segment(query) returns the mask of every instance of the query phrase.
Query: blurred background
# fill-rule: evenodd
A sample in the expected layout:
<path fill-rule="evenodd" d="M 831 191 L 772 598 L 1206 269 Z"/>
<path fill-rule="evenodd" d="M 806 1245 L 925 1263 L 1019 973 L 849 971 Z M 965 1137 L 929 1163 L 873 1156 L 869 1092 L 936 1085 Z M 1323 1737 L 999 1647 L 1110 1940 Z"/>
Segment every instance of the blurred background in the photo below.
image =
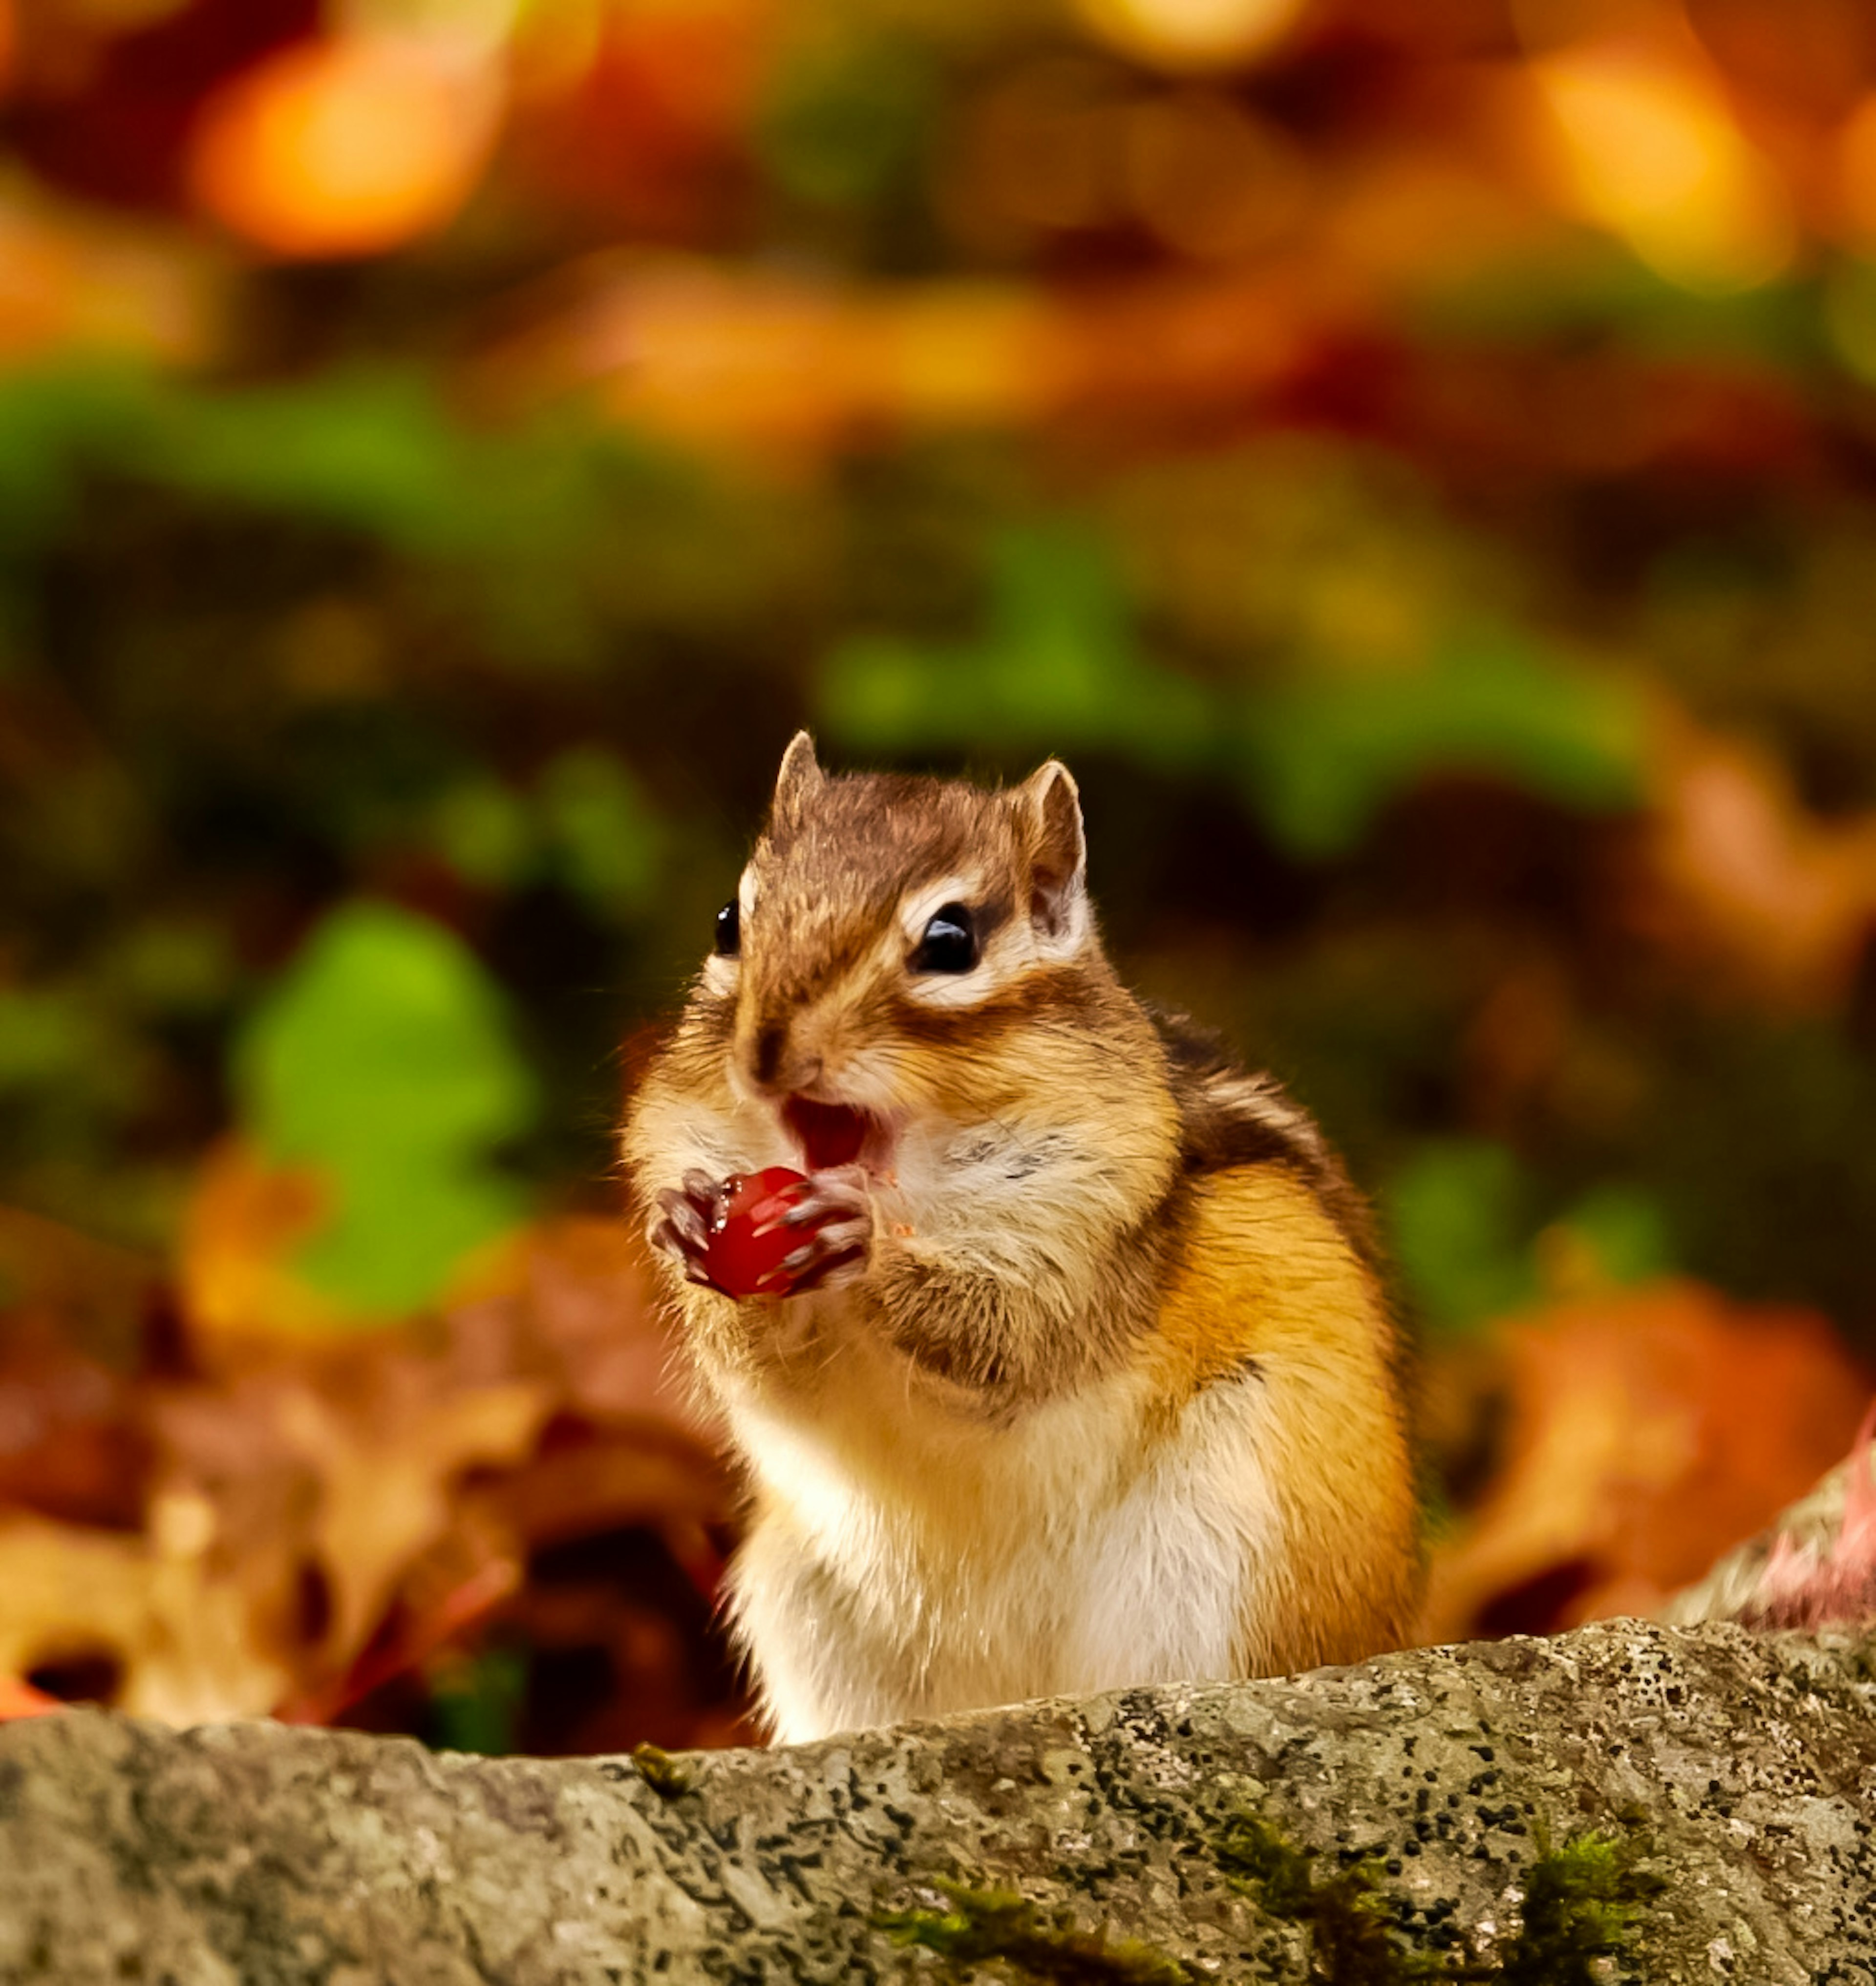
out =
<path fill-rule="evenodd" d="M 175 1720 L 274 1712 L 500 1750 L 733 1742 L 751 1733 L 710 1610 L 736 1521 L 733 1487 L 677 1384 L 619 1203 L 610 1136 L 632 1060 L 705 948 L 792 729 L 811 725 L 827 761 L 1012 776 L 1059 752 L 1082 780 L 1109 941 L 1135 985 L 1225 1029 L 1316 1110 L 1376 1200 L 1425 1346 L 1434 1638 L 1541 1628 L 1657 1603 L 1844 1452 L 1876 1358 L 1876 18 L 1861 0 L 0 0 L 0 1708 L 89 1698 Z"/>

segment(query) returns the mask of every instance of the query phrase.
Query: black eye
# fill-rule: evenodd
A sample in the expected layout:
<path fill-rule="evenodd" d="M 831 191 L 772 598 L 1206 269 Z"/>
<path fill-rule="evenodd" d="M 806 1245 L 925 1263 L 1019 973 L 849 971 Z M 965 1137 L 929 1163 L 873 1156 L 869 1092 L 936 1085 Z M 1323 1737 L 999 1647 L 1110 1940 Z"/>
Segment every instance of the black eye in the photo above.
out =
<path fill-rule="evenodd" d="M 978 947 L 972 911 L 963 905 L 951 903 L 941 907 L 930 919 L 911 961 L 914 971 L 960 974 L 971 971 L 978 961 Z"/>
<path fill-rule="evenodd" d="M 739 953 L 739 906 L 737 900 L 733 899 L 719 909 L 716 918 L 714 950 L 716 955 L 728 958 L 736 958 Z"/>

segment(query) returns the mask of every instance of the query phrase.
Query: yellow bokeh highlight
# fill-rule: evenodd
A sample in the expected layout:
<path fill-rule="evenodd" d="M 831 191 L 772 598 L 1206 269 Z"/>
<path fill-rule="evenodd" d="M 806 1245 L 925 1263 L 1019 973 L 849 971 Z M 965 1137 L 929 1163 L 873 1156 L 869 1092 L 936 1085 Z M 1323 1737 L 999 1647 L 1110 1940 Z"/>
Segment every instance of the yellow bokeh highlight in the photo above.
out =
<path fill-rule="evenodd" d="M 1639 257 L 1663 277 L 1693 290 L 1722 292 L 1750 288 L 1780 273 L 1795 251 L 1795 227 L 1784 187 L 1740 131 L 1722 93 L 1697 64 L 1655 47 L 1614 40 L 1575 45 L 1534 62 L 1530 71 L 1558 130 L 1564 193 L 1581 215 L 1622 237 Z"/>
<path fill-rule="evenodd" d="M 493 136 L 499 104 L 490 71 L 463 60 L 460 49 L 413 38 L 358 33 L 293 45 L 264 59 L 210 98 L 194 130 L 190 160 L 191 190 L 200 207 L 230 229 L 271 253 L 288 258 L 345 257 L 383 252 L 433 231 L 452 217 L 474 187 Z"/>
<path fill-rule="evenodd" d="M 1309 0 L 1076 0 L 1076 10 L 1094 34 L 1122 52 L 1161 69 L 1203 70 L 1238 66 L 1265 52 L 1286 34 L 1305 11 Z"/>

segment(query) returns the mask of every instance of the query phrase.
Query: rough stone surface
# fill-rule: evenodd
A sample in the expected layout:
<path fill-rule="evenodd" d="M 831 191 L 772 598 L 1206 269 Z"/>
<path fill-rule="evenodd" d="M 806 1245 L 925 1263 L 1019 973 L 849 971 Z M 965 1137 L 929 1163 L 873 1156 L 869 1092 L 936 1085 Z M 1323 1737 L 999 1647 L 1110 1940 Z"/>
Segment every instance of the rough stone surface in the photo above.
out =
<path fill-rule="evenodd" d="M 0 1728 L 0 1982 L 204 1986 L 669 1981 L 850 1981 L 1051 1977 L 1002 1962 L 985 1968 L 894 1944 L 874 1920 L 883 1913 L 943 1903 L 938 1878 L 1017 1891 L 1082 1927 L 1144 1941 L 1200 1980 L 1297 1982 L 1333 1977 L 1309 1930 L 1233 1883 L 1218 1849 L 1238 1816 L 1255 1813 L 1330 1873 L 1366 1850 L 1393 1917 L 1417 1949 L 1473 1947 L 1484 1977 L 1517 1928 L 1527 1874 L 1541 1852 L 1591 1828 L 1626 1838 L 1666 1887 L 1637 1911 L 1628 1948 L 1563 1978 L 1793 1986 L 1872 1986 L 1876 1973 L 1876 1641 L 1755 1636 L 1725 1624 L 1678 1631 L 1623 1621 L 1554 1638 L 1409 1652 L 1356 1668 L 1230 1687 L 1145 1689 L 838 1739 L 801 1748 L 686 1757 L 683 1791 L 660 1792 L 628 1759 L 552 1762 L 432 1755 L 411 1742 L 257 1724 L 177 1733 L 95 1712 L 54 1715 Z M 1112 1958 L 1054 1978 L 1127 1978 Z"/>

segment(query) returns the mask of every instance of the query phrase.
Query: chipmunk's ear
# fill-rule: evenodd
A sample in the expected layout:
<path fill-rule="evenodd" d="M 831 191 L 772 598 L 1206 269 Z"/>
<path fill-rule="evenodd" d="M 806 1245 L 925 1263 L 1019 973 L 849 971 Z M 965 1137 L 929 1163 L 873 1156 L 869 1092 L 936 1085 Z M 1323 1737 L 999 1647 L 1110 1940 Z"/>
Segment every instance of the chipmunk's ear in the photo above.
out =
<path fill-rule="evenodd" d="M 797 824 L 806 806 L 822 784 L 824 776 L 819 766 L 812 737 L 805 729 L 797 732 L 784 752 L 779 771 L 771 808 L 771 825 L 786 831 Z"/>
<path fill-rule="evenodd" d="M 1079 946 L 1086 924 L 1086 847 L 1078 789 L 1067 768 L 1051 759 L 1012 794 L 1027 844 L 1030 867 L 1030 914 L 1037 932 L 1049 949 L 1066 954 Z"/>

